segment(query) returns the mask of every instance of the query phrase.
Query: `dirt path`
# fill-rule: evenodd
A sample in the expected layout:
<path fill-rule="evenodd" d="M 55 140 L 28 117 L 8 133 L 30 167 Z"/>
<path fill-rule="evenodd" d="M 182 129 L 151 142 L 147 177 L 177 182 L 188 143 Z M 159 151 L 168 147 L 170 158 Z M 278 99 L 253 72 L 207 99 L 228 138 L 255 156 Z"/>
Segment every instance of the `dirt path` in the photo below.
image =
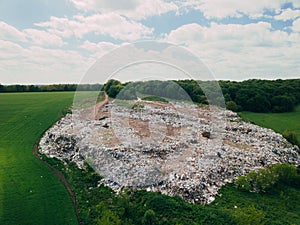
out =
<path fill-rule="evenodd" d="M 38 143 L 36 143 L 33 148 L 33 154 L 39 159 L 48 167 L 50 168 L 62 183 L 66 189 L 72 200 L 72 202 L 74 206 L 75 211 L 78 222 L 78 224 L 80 224 L 81 225 L 82 223 L 79 213 L 78 209 L 78 205 L 77 203 L 75 194 L 73 193 L 71 187 L 66 179 L 62 173 L 57 169 L 48 163 L 49 162 L 44 161 L 38 152 Z"/>
<path fill-rule="evenodd" d="M 104 100 L 95 104 L 95 105 L 83 109 L 79 111 L 78 118 L 81 120 L 98 120 L 102 117 L 101 113 L 102 114 L 100 109 L 109 102 L 109 99 L 107 94 L 105 93 L 107 92 L 103 92 L 104 98 Z"/>
<path fill-rule="evenodd" d="M 103 92 L 105 99 L 102 101 L 98 103 L 94 106 L 95 118 L 95 120 L 98 120 L 103 116 L 101 112 L 101 108 L 109 102 L 108 95 L 107 96 L 106 92 Z"/>

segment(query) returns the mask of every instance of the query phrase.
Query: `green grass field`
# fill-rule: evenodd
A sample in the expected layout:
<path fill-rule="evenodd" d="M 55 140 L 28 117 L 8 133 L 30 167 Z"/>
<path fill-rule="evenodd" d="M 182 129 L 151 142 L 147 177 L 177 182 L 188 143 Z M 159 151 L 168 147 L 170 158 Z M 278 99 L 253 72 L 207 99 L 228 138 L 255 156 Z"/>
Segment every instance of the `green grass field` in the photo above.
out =
<path fill-rule="evenodd" d="M 271 128 L 277 132 L 282 134 L 285 130 L 288 130 L 295 131 L 299 141 L 300 139 L 300 106 L 299 104 L 294 112 L 282 113 L 261 113 L 245 112 L 241 112 L 240 115 L 244 120 L 252 122 L 263 127 Z"/>
<path fill-rule="evenodd" d="M 35 143 L 47 128 L 49 128 L 61 115 L 62 109 L 72 104 L 74 93 L 16 93 L 0 94 L 0 225 L 9 224 L 13 225 L 20 224 L 78 224 L 71 199 L 64 187 L 52 171 L 33 155 L 32 148 Z"/>

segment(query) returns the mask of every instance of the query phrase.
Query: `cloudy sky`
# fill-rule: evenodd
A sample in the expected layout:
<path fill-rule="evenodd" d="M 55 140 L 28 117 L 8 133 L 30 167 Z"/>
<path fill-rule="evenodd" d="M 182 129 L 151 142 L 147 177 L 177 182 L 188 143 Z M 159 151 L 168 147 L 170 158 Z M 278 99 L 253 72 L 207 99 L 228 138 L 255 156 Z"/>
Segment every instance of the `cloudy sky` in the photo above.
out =
<path fill-rule="evenodd" d="M 160 41 L 182 46 L 200 58 L 210 69 L 217 79 L 243 80 L 253 78 L 273 79 L 278 78 L 299 78 L 300 72 L 300 0 L 294 0 L 185 0 L 172 1 L 164 0 L 10 0 L 0 0 L 0 83 L 5 84 L 22 83 L 26 84 L 61 83 L 78 83 L 87 71 L 101 56 L 121 46 L 142 41 Z"/>

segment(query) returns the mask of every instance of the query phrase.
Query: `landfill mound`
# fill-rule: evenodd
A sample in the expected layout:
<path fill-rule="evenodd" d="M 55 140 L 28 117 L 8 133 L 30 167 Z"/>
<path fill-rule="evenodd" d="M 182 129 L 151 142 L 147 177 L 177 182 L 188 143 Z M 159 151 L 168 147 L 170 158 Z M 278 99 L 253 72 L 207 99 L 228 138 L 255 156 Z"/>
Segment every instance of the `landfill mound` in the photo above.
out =
<path fill-rule="evenodd" d="M 188 103 L 181 103 L 177 102 L 167 103 L 144 101 L 134 101 L 111 102 L 106 104 L 95 113 L 95 118 L 89 118 L 81 115 L 87 110 L 73 110 L 73 115 L 68 114 L 54 125 L 45 133 L 40 142 L 39 151 L 50 157 L 55 157 L 61 160 L 70 160 L 74 162 L 81 168 L 86 160 L 103 178 L 99 183 L 110 187 L 118 193 L 124 186 L 135 190 L 144 189 L 148 191 L 157 191 L 170 196 L 180 196 L 188 202 L 206 204 L 212 202 L 217 194 L 220 187 L 229 182 L 233 182 L 236 178 L 249 172 L 273 164 L 286 162 L 299 165 L 299 148 L 290 144 L 280 135 L 271 130 L 241 121 L 237 114 L 231 111 L 223 110 L 213 107 L 201 107 Z"/>

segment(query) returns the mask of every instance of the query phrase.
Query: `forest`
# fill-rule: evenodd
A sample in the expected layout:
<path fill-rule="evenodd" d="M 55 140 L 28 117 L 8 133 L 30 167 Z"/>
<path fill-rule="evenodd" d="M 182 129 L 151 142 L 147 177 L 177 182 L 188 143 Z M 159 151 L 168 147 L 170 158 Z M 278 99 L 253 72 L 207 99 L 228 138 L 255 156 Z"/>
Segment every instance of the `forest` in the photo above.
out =
<path fill-rule="evenodd" d="M 139 96 L 156 96 L 168 99 L 182 100 L 185 101 L 191 100 L 196 103 L 203 104 L 208 104 L 207 96 L 215 101 L 209 103 L 219 105 L 223 100 L 226 105 L 226 108 L 237 112 L 241 111 L 260 112 L 272 112 L 277 113 L 293 111 L 300 102 L 300 79 L 276 80 L 262 80 L 253 79 L 239 82 L 235 81 L 204 81 L 186 80 L 158 81 L 130 82 L 122 83 L 117 80 L 109 80 L 104 86 L 100 84 L 82 84 L 78 85 L 74 84 L 38 85 L 11 85 L 5 86 L 0 84 L 0 92 L 42 92 L 65 91 L 99 91 L 103 88 L 111 98 L 130 99 L 135 99 Z M 217 91 L 221 88 L 223 95 Z M 222 99 L 224 95 L 224 100 Z"/>
<path fill-rule="evenodd" d="M 300 103 L 300 79 L 280 80 L 255 80 L 253 79 L 240 82 L 232 81 L 198 81 L 190 80 L 168 81 L 152 81 L 128 83 L 122 83 L 116 80 L 110 80 L 104 85 L 104 89 L 110 97 L 115 98 L 115 97 L 123 99 L 135 99 L 138 94 L 143 95 L 149 95 L 172 99 L 183 100 L 187 100 L 191 99 L 193 102 L 201 104 L 208 104 L 207 96 L 216 96 L 214 100 L 217 103 L 223 100 L 217 90 L 218 84 L 222 90 L 227 109 L 235 111 L 268 112 L 280 113 L 281 112 L 290 112 L 294 110 L 296 105 Z"/>

